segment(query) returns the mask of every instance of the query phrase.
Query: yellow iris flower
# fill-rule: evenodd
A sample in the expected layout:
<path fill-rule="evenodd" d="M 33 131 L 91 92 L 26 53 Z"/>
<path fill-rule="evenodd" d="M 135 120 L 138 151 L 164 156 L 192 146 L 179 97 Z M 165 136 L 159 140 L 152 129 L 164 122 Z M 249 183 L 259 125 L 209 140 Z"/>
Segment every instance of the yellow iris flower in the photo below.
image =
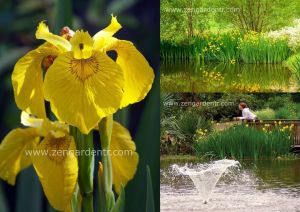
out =
<path fill-rule="evenodd" d="M 71 201 L 72 195 L 76 188 L 78 176 L 78 165 L 76 147 L 73 137 L 69 135 L 68 125 L 57 122 L 51 122 L 47 119 L 36 119 L 23 112 L 21 119 L 21 123 L 30 127 L 14 129 L 5 137 L 0 145 L 0 177 L 11 185 L 15 184 L 17 174 L 22 170 L 33 164 L 44 190 L 46 196 L 50 203 L 56 210 L 65 211 L 71 211 Z M 112 155 L 113 183 L 116 191 L 120 193 L 121 185 L 125 186 L 129 180 L 133 178 L 137 168 L 138 160 L 138 155 L 135 151 L 135 145 L 127 129 L 114 121 L 112 133 L 111 151 L 115 150 L 125 152 L 131 152 L 131 154 L 120 156 Z"/>
<path fill-rule="evenodd" d="M 89 33 L 81 30 L 76 31 L 74 35 L 69 40 L 61 36 L 52 34 L 45 23 L 41 22 L 38 27 L 36 33 L 36 38 L 47 41 L 45 44 L 27 54 L 16 63 L 12 77 L 16 102 L 19 108 L 42 118 L 46 117 L 44 105 L 44 98 L 51 103 L 51 108 L 58 119 L 79 128 L 81 132 L 86 134 L 98 124 L 102 118 L 114 113 L 120 108 L 126 107 L 128 105 L 142 100 L 149 91 L 152 85 L 154 77 L 153 71 L 144 57 L 135 47 L 131 42 L 124 40 L 119 40 L 113 36 L 121 27 L 116 18 L 112 16 L 110 25 L 91 37 Z M 43 74 L 41 64 L 46 57 L 50 55 L 54 62 L 47 70 L 43 81 Z M 117 54 L 116 62 L 107 55 L 108 51 L 115 51 Z"/>
<path fill-rule="evenodd" d="M 136 148 L 135 144 L 132 140 L 129 131 L 117 122 L 114 122 L 113 125 L 111 142 L 110 149 L 112 152 L 122 150 L 123 154 L 117 155 L 119 154 L 111 154 L 112 168 L 112 177 L 115 190 L 119 195 L 121 190 L 121 186 L 125 187 L 128 181 L 130 181 L 134 176 L 136 172 L 137 167 L 139 158 L 136 152 Z"/>
<path fill-rule="evenodd" d="M 23 113 L 22 116 L 22 123 L 31 125 L 29 126 L 31 127 L 22 129 L 20 128 L 12 130 L 4 139 L 0 146 L 0 177 L 5 180 L 10 184 L 14 185 L 17 174 L 23 169 L 32 164 L 40 180 L 46 196 L 50 203 L 55 209 L 63 211 L 70 211 L 70 201 L 75 188 L 77 184 L 78 170 L 78 164 L 77 157 L 75 153 L 76 147 L 73 137 L 70 136 L 68 132 L 68 127 L 58 122 L 51 122 L 47 119 L 34 119 Z"/>

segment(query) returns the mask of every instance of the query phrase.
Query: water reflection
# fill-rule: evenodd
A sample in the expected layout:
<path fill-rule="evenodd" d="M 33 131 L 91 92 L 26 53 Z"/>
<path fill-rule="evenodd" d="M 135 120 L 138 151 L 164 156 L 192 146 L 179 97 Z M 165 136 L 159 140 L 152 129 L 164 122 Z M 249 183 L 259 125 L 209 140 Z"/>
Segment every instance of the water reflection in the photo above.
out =
<path fill-rule="evenodd" d="M 286 68 L 281 64 L 213 64 L 201 65 L 197 63 L 161 63 L 161 89 L 165 92 L 299 92 L 298 82 L 295 76 Z"/>

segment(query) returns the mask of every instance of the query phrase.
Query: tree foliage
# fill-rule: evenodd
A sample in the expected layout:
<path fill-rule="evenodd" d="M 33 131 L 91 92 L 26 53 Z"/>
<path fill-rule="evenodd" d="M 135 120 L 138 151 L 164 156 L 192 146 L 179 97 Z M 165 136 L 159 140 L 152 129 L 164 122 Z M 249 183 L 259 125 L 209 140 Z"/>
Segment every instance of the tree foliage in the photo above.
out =
<path fill-rule="evenodd" d="M 160 22 L 161 28 L 161 39 L 166 40 L 185 40 L 201 33 L 206 30 L 223 31 L 234 29 L 238 29 L 244 31 L 251 31 L 262 32 L 279 29 L 280 28 L 291 25 L 294 19 L 300 18 L 300 0 L 294 0 L 285 1 L 277 0 L 161 0 L 161 17 Z"/>

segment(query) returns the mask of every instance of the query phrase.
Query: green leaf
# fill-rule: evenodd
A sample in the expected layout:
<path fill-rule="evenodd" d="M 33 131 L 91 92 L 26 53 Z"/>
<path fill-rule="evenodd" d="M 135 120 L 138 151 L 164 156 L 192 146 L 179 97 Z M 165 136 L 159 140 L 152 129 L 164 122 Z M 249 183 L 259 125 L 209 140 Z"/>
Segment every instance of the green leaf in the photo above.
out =
<path fill-rule="evenodd" d="M 80 193 L 79 186 L 77 185 L 75 190 L 72 196 L 71 202 L 72 212 L 80 212 L 80 197 L 81 199 Z"/>
<path fill-rule="evenodd" d="M 3 212 L 8 212 L 8 210 L 7 201 L 6 201 L 2 187 L 2 184 L 0 184 L 0 211 Z"/>
<path fill-rule="evenodd" d="M 55 19 L 54 23 L 55 23 L 54 27 L 54 31 L 55 33 L 59 33 L 62 27 L 67 26 L 71 28 L 73 27 L 72 16 L 72 0 L 56 0 L 55 3 L 55 7 L 56 9 L 55 14 Z"/>
<path fill-rule="evenodd" d="M 106 207 L 106 202 L 105 193 L 104 184 L 103 167 L 102 163 L 99 163 L 100 168 L 99 166 L 98 179 L 99 196 L 98 200 L 99 198 L 99 212 L 107 212 Z M 101 172 L 100 170 L 101 168 Z"/>
<path fill-rule="evenodd" d="M 160 142 L 159 144 L 160 136 L 160 130 L 158 126 L 160 126 L 160 112 L 157 108 L 160 103 L 159 96 L 159 77 L 156 77 L 153 87 L 146 99 L 145 109 L 144 109 L 134 141 L 135 141 L 137 149 L 139 156 L 139 163 L 137 171 L 134 179 L 127 184 L 126 189 L 126 193 L 131 195 L 127 195 L 126 200 L 126 211 L 135 212 L 140 212 L 146 208 L 147 174 L 146 167 L 149 163 L 151 170 L 154 170 L 152 174 L 153 191 L 154 197 L 155 207 L 155 211 L 159 211 L 160 174 L 159 169 L 160 171 Z"/>
<path fill-rule="evenodd" d="M 153 189 L 152 185 L 152 181 L 150 168 L 151 167 L 147 166 L 147 195 L 146 208 L 146 212 L 153 212 L 155 211 L 154 200 Z"/>
<path fill-rule="evenodd" d="M 125 191 L 123 185 L 121 188 L 121 192 L 118 198 L 114 207 L 111 211 L 112 212 L 125 212 Z"/>
<path fill-rule="evenodd" d="M 103 154 L 101 164 L 103 164 L 102 170 L 103 174 L 102 173 L 103 181 L 102 179 L 103 184 L 104 192 L 103 194 L 100 193 L 99 195 L 105 195 L 106 201 L 105 206 L 106 204 L 106 211 L 109 211 L 114 207 L 115 203 L 115 199 L 114 194 L 112 190 L 112 163 L 111 159 L 110 154 Z M 110 145 L 112 132 L 113 122 L 113 115 L 103 118 L 99 124 L 99 131 L 101 143 L 102 151 L 104 151 L 108 153 L 110 150 Z"/>
<path fill-rule="evenodd" d="M 136 3 L 136 0 L 119 0 L 117 1 L 113 1 L 108 5 L 107 10 L 108 11 L 111 13 L 119 14 L 124 11 L 131 7 Z"/>
<path fill-rule="evenodd" d="M 94 156 L 92 153 L 94 149 L 93 140 L 93 132 L 91 132 L 87 135 L 81 133 L 80 130 L 75 127 L 70 126 L 70 133 L 74 138 L 76 144 L 77 150 L 78 150 L 82 153 L 83 149 L 85 153 L 89 152 L 90 154 L 80 154 L 78 157 L 78 164 L 79 168 L 78 183 L 80 188 L 80 192 L 82 196 L 82 205 L 83 209 L 89 211 L 93 211 L 93 187 L 94 165 Z"/>

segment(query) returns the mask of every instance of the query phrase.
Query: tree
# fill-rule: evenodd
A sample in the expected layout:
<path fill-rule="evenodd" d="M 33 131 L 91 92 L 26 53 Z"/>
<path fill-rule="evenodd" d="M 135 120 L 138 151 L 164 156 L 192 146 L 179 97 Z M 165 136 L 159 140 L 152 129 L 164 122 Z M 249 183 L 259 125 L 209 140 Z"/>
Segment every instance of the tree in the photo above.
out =
<path fill-rule="evenodd" d="M 299 0 L 290 0 L 288 4 L 284 1 L 278 0 L 226 0 L 222 1 L 218 1 L 219 6 L 235 9 L 231 13 L 226 12 L 219 15 L 220 19 L 224 19 L 232 23 L 239 28 L 244 31 L 253 31 L 260 32 L 269 30 L 275 28 L 282 27 L 282 25 L 288 24 L 291 20 L 297 16 L 298 12 L 296 8 L 299 8 Z"/>
<path fill-rule="evenodd" d="M 204 30 L 204 23 L 207 23 L 207 15 L 208 14 L 198 9 L 200 9 L 205 6 L 205 0 L 161 0 L 160 8 L 161 10 L 161 15 L 160 19 L 161 27 L 161 39 L 172 39 L 179 38 L 183 39 L 190 38 L 200 31 Z M 201 24 L 201 28 L 199 27 Z"/>

